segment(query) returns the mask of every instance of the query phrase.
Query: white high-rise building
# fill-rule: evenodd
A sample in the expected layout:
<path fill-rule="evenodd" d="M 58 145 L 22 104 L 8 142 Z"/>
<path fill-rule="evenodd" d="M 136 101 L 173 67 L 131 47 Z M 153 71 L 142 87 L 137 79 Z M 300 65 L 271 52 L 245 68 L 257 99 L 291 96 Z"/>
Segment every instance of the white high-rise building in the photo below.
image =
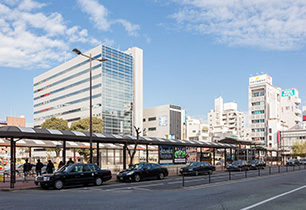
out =
<path fill-rule="evenodd" d="M 232 102 L 223 104 L 223 99 L 224 98 L 220 97 L 216 99 L 215 100 L 215 110 L 211 110 L 208 114 L 208 124 L 211 135 L 216 136 L 218 136 L 225 133 L 229 133 L 234 135 L 241 139 L 244 138 L 245 134 L 245 117 L 243 113 L 238 111 L 237 110 L 237 103 Z"/>
<path fill-rule="evenodd" d="M 279 142 L 280 140 L 279 131 L 283 131 L 289 128 L 292 128 L 297 125 L 301 122 L 301 118 L 299 115 L 301 114 L 301 110 L 299 110 L 298 106 L 301 102 L 300 98 L 298 97 L 298 93 L 297 89 L 290 89 L 281 91 L 281 88 L 272 85 L 272 79 L 269 75 L 265 74 L 263 75 L 253 76 L 249 78 L 249 126 L 251 130 L 250 136 L 252 140 L 262 140 L 266 142 L 266 146 L 276 149 L 280 146 Z"/>
<path fill-rule="evenodd" d="M 280 128 L 280 99 L 281 89 L 272 85 L 272 79 L 269 75 L 265 74 L 264 75 L 254 76 L 249 78 L 249 126 L 251 130 L 250 136 L 253 141 L 260 140 L 265 141 L 267 146 L 276 148 L 277 144 L 277 132 Z"/>
<path fill-rule="evenodd" d="M 96 58 L 105 58 L 108 60 L 102 63 L 92 60 L 92 107 L 93 115 L 103 119 L 104 125 L 103 133 L 120 134 L 131 135 L 136 133 L 132 131 L 134 126 L 142 128 L 143 108 L 143 51 L 136 47 L 130 49 L 124 52 L 102 45 L 83 53 Z M 34 126 L 38 127 L 47 119 L 53 117 L 62 118 L 70 123 L 83 118 L 89 117 L 89 76 L 89 59 L 80 55 L 34 78 L 33 84 L 34 98 Z"/>

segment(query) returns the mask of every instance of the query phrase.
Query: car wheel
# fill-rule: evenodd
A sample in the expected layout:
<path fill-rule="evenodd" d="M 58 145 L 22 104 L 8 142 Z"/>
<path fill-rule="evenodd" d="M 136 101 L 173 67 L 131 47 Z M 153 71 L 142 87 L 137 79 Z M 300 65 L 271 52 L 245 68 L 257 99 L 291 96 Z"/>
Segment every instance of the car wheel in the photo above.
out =
<path fill-rule="evenodd" d="M 98 176 L 95 180 L 95 185 L 97 186 L 101 186 L 103 182 L 103 180 L 99 177 Z"/>
<path fill-rule="evenodd" d="M 141 178 L 140 178 L 139 174 L 135 174 L 133 178 L 135 182 L 139 182 Z"/>
<path fill-rule="evenodd" d="M 63 187 L 63 182 L 60 180 L 56 180 L 54 183 L 54 188 L 58 190 L 62 189 Z"/>
<path fill-rule="evenodd" d="M 195 176 L 198 176 L 199 175 L 199 171 L 195 171 Z"/>
<path fill-rule="evenodd" d="M 162 180 L 163 178 L 164 180 L 164 174 L 163 173 L 159 173 L 158 179 Z"/>

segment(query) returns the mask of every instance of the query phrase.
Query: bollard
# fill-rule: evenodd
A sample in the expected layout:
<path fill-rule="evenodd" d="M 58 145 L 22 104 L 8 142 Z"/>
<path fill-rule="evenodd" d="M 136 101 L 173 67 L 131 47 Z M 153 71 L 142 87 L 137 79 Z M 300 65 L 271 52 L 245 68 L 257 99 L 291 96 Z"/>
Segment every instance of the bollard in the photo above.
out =
<path fill-rule="evenodd" d="M 295 171 L 295 164 L 293 167 L 293 171 Z"/>
<path fill-rule="evenodd" d="M 177 170 L 177 175 L 178 173 L 178 167 L 176 168 Z"/>
<path fill-rule="evenodd" d="M 209 173 L 209 183 L 211 183 L 211 173 Z"/>
<path fill-rule="evenodd" d="M 300 164 L 299 166 L 299 170 L 302 170 L 300 168 Z"/>
<path fill-rule="evenodd" d="M 271 174 L 271 165 L 269 168 L 269 174 Z"/>
<path fill-rule="evenodd" d="M 182 185 L 184 188 L 184 171 L 182 174 L 183 179 L 182 177 Z"/>
<path fill-rule="evenodd" d="M 278 166 L 278 173 L 280 173 L 280 166 Z"/>
<path fill-rule="evenodd" d="M 288 172 L 288 165 L 286 165 L 286 172 Z"/>
<path fill-rule="evenodd" d="M 229 180 L 231 180 L 231 171 L 229 169 Z"/>
<path fill-rule="evenodd" d="M 245 178 L 247 178 L 247 170 L 245 170 Z"/>
<path fill-rule="evenodd" d="M 258 168 L 258 176 L 260 176 L 260 168 Z"/>

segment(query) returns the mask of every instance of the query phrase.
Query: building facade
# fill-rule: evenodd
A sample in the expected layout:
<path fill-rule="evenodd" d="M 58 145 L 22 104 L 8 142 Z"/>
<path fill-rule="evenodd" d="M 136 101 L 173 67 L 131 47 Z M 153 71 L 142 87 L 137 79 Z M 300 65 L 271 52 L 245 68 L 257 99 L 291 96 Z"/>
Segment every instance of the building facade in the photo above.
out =
<path fill-rule="evenodd" d="M 182 127 L 183 129 L 182 122 L 182 111 L 181 107 L 173 105 L 164 105 L 162 106 L 155 107 L 144 109 L 143 112 L 143 136 L 172 139 L 182 139 Z"/>
<path fill-rule="evenodd" d="M 207 124 L 202 124 L 200 119 L 192 119 L 188 117 L 187 120 L 186 124 L 187 126 L 187 140 L 196 140 L 209 142 L 211 141 L 209 133 L 209 129 Z"/>
<path fill-rule="evenodd" d="M 133 135 L 133 126 L 142 128 L 142 120 L 143 100 L 142 86 L 143 84 L 143 51 L 135 47 L 124 52 L 102 45 L 83 53 L 96 58 L 108 59 L 104 62 L 92 61 L 92 106 L 93 116 L 98 117 L 103 119 L 104 124 L 103 133 L 116 134 Z M 89 71 L 90 67 L 90 63 L 89 59 L 80 55 L 71 60 L 52 69 L 34 78 L 33 84 L 34 100 L 34 127 L 38 127 L 47 119 L 53 117 L 62 118 L 70 123 L 89 116 L 89 86 L 90 76 Z"/>
<path fill-rule="evenodd" d="M 290 89 L 282 90 L 281 99 L 281 120 L 283 120 L 288 127 L 290 129 L 291 129 L 299 125 L 302 121 L 301 116 L 302 112 L 300 108 L 299 110 L 299 105 L 301 104 L 301 100 L 299 97 L 299 93 L 297 89 L 293 88 L 294 89 Z"/>
<path fill-rule="evenodd" d="M 222 134 L 227 133 L 235 135 L 238 138 L 243 139 L 245 136 L 246 131 L 245 130 L 245 117 L 243 113 L 238 111 L 237 108 L 237 103 L 229 102 L 231 103 L 224 103 L 223 105 L 223 99 L 224 98 L 220 97 L 216 99 L 215 100 L 215 109 L 210 111 L 208 114 L 208 124 L 210 132 L 212 136 L 212 139 L 217 136 L 219 136 Z"/>
<path fill-rule="evenodd" d="M 251 130 L 250 135 L 251 140 L 260 140 L 265 141 L 267 147 L 270 147 L 276 149 L 280 147 L 280 139 L 279 132 L 282 131 L 293 128 L 298 125 L 301 121 L 301 117 L 299 116 L 301 112 L 298 107 L 301 102 L 300 98 L 298 97 L 298 93 L 297 89 L 280 90 L 282 89 L 272 85 L 272 78 L 266 74 L 255 76 L 249 78 L 249 126 Z"/>

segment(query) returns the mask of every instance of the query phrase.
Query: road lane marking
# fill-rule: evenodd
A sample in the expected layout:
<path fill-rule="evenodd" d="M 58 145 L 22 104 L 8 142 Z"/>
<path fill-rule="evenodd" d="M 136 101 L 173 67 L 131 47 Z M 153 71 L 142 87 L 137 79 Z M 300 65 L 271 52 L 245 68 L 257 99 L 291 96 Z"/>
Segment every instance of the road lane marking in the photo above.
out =
<path fill-rule="evenodd" d="M 129 190 L 133 190 L 139 188 L 144 188 L 148 187 L 157 186 L 164 185 L 164 183 L 159 183 L 159 184 L 143 185 L 139 185 L 126 187 L 116 188 L 109 189 L 105 189 L 105 191 L 111 191 L 122 190 L 126 190 L 124 189 Z"/>
<path fill-rule="evenodd" d="M 281 194 L 265 200 L 258 203 L 252 205 L 248 207 L 246 207 L 240 210 L 247 210 L 258 206 L 273 200 L 286 195 L 297 191 L 302 189 L 306 188 L 306 185 L 303 186 L 295 189 Z"/>

